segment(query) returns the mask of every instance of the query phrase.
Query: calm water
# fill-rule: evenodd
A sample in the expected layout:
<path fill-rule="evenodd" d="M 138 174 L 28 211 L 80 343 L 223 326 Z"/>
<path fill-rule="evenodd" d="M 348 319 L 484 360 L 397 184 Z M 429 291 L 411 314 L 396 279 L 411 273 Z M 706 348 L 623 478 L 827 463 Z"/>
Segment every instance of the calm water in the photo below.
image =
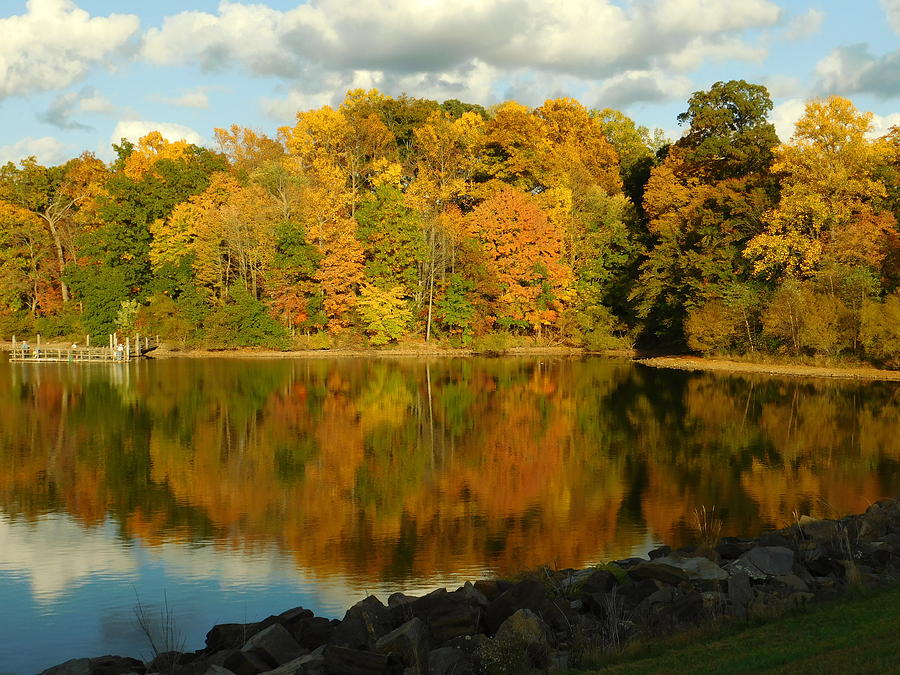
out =
<path fill-rule="evenodd" d="M 900 397 L 897 385 L 710 375 L 655 370 L 607 359 L 311 360 L 176 360 L 127 364 L 12 364 L 0 359 L 0 672 L 33 672 L 72 657 L 117 653 L 147 658 L 150 650 L 134 615 L 139 602 L 153 618 L 167 606 L 189 649 L 199 648 L 212 623 L 254 620 L 299 604 L 331 617 L 367 594 L 423 590 L 542 564 L 565 568 L 642 553 L 659 542 L 682 544 L 692 540 L 691 513 L 699 506 L 715 507 L 729 535 L 789 524 L 795 512 L 826 516 L 859 511 L 871 500 L 900 494 Z"/>

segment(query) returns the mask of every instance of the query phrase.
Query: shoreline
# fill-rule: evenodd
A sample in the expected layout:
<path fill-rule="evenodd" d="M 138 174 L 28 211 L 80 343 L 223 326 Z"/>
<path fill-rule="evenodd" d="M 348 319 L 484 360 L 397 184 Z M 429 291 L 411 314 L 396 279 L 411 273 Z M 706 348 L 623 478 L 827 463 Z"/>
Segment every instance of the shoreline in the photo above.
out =
<path fill-rule="evenodd" d="M 528 571 L 513 579 L 482 579 L 453 590 L 439 588 L 421 597 L 392 593 L 386 604 L 372 595 L 351 606 L 341 620 L 319 617 L 301 606 L 249 623 L 224 623 L 211 627 L 203 647 L 193 652 L 165 644 L 148 664 L 131 657 L 111 656 L 72 659 L 43 671 L 41 675 L 209 674 L 322 675 L 329 673 L 449 675 L 465 672 L 542 672 L 553 671 L 580 672 L 610 665 L 610 661 L 668 636 L 683 635 L 724 623 L 739 628 L 755 621 L 768 622 L 800 612 L 813 605 L 848 597 L 853 590 L 877 593 L 900 578 L 900 499 L 881 499 L 863 513 L 832 520 L 798 516 L 795 524 L 750 538 L 718 537 L 714 519 L 697 531 L 698 545 L 675 550 L 664 545 L 639 556 L 579 569 L 554 570 L 546 568 Z"/>
<path fill-rule="evenodd" d="M 170 349 L 164 344 L 148 353 L 145 357 L 152 360 L 187 359 L 256 359 L 261 360 L 367 358 L 396 358 L 400 359 L 421 358 L 521 357 L 528 356 L 580 357 L 591 356 L 629 359 L 634 363 L 648 367 L 693 372 L 703 372 L 871 381 L 900 382 L 900 370 L 894 371 L 867 366 L 823 366 L 783 363 L 768 363 L 688 355 L 640 356 L 638 351 L 629 349 L 590 351 L 577 347 L 555 346 L 511 347 L 502 351 L 478 351 L 468 348 L 429 347 L 423 344 L 408 344 L 389 349 L 367 349 L 271 350 L 250 348 L 217 350 L 197 349 Z M 45 342 L 46 348 L 65 348 L 68 343 Z M 5 341 L 0 343 L 0 352 L 10 352 L 12 344 Z"/>
<path fill-rule="evenodd" d="M 650 367 L 681 370 L 694 372 L 699 371 L 732 374 L 750 374 L 872 381 L 900 382 L 900 371 L 892 371 L 869 367 L 833 367 L 792 364 L 775 364 L 729 360 L 686 355 L 664 356 L 633 359 L 635 363 Z"/>

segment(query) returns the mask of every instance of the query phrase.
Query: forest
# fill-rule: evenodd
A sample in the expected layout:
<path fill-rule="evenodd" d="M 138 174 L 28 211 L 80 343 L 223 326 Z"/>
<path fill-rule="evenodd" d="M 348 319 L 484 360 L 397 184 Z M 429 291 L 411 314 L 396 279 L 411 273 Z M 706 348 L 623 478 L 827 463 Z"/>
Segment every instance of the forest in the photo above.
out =
<path fill-rule="evenodd" d="M 276 139 L 239 126 L 215 130 L 216 149 L 166 139 L 154 131 L 135 143 L 122 139 L 109 165 L 88 152 L 59 166 L 42 166 L 32 157 L 0 167 L 0 339 L 39 333 L 46 339 L 139 332 L 166 340 L 176 347 L 313 349 L 379 346 L 400 341 L 499 351 L 513 345 L 569 345 L 598 350 L 640 346 L 714 353 L 862 359 L 891 368 L 900 364 L 900 127 L 874 138 L 871 117 L 840 96 L 810 100 L 790 139 L 781 142 L 767 117 L 774 107 L 765 86 L 730 80 L 693 94 L 677 119 L 683 134 L 674 142 L 611 109 L 590 109 L 570 98 L 549 100 L 534 110 L 511 101 L 491 107 L 354 90 L 339 107 L 298 112 L 296 125 L 279 129 Z"/>

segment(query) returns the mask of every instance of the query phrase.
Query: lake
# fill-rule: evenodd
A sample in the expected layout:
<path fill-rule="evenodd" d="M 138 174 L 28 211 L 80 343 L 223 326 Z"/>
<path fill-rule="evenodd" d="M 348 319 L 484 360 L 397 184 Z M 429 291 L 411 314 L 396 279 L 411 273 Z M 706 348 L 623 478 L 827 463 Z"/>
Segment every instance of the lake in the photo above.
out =
<path fill-rule="evenodd" d="M 900 397 L 897 384 L 691 373 L 651 369 L 624 360 L 562 357 L 406 359 L 177 359 L 117 364 L 12 364 L 1 356 L 0 375 L 0 673 L 32 673 L 70 658 L 114 653 L 148 659 L 152 651 L 136 617 L 139 606 L 155 625 L 170 617 L 186 650 L 201 648 L 206 631 L 215 623 L 253 621 L 299 604 L 331 618 L 368 594 L 413 593 L 544 565 L 562 569 L 641 554 L 662 543 L 681 546 L 694 541 L 693 513 L 713 506 L 726 534 L 749 534 L 788 525 L 800 514 L 829 517 L 862 511 L 872 500 L 900 495 Z"/>

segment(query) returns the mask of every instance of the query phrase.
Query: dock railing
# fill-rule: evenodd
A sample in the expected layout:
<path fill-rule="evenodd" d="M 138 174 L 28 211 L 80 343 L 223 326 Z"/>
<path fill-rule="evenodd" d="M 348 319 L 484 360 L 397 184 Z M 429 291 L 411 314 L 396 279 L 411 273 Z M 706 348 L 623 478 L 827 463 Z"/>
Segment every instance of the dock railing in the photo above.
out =
<path fill-rule="evenodd" d="M 101 347 L 72 345 L 67 347 L 41 345 L 40 339 L 34 346 L 25 341 L 18 341 L 13 336 L 10 354 L 10 361 L 22 362 L 122 362 L 129 361 L 142 356 L 151 350 L 151 343 L 149 338 L 140 336 L 126 338 L 124 343 L 119 342 L 112 335 L 108 346 Z M 157 336 L 155 347 L 159 344 Z"/>

